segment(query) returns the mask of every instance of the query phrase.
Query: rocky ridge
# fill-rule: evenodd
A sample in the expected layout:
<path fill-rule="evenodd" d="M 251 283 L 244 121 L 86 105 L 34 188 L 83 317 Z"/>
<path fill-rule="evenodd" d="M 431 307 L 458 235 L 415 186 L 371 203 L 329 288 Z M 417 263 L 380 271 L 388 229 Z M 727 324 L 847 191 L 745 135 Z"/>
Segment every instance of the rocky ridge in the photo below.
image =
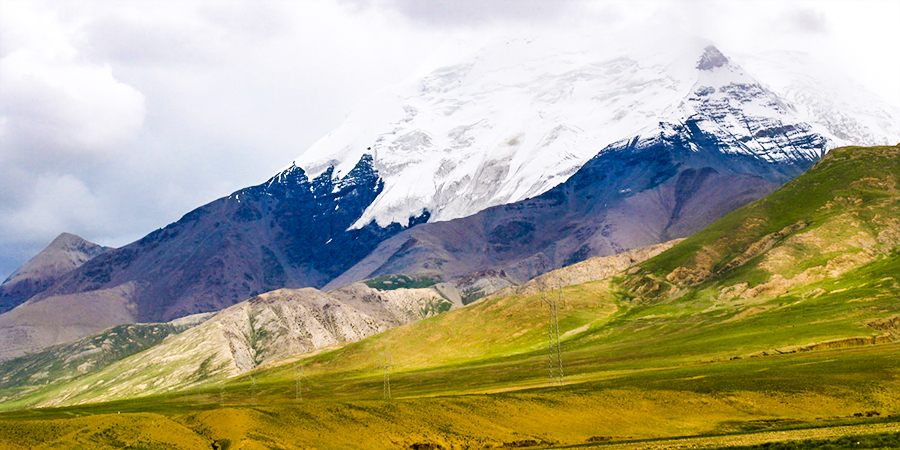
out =
<path fill-rule="evenodd" d="M 171 335 L 177 334 L 198 324 L 211 317 L 213 313 L 206 313 L 180 318 L 168 323 L 148 323 L 119 325 L 90 336 L 70 342 L 49 347 L 39 352 L 6 361 L 0 362 L 0 392 L 14 392 L 20 396 L 23 392 L 8 388 L 25 387 L 27 391 L 47 384 L 63 382 L 101 369 L 114 362 L 158 344 Z M 0 395 L 0 401 L 12 400 L 12 396 L 4 398 Z"/>
<path fill-rule="evenodd" d="M 547 292 L 569 286 L 602 280 L 620 273 L 640 262 L 653 257 L 681 242 L 684 239 L 676 239 L 659 244 L 626 251 L 612 256 L 596 257 L 543 274 L 523 284 L 493 292 L 490 297 L 499 297 L 518 294 L 531 294 L 543 291 Z"/>
<path fill-rule="evenodd" d="M 111 249 L 90 242 L 70 233 L 62 233 L 56 238 L 43 250 L 8 277 L 0 286 L 0 314 L 12 309 L 48 288 L 65 275 L 82 265 L 89 260 Z"/>
<path fill-rule="evenodd" d="M 179 334 L 170 336 L 158 345 L 84 376 L 72 383 L 49 387 L 37 406 L 48 406 L 109 400 L 137 395 L 163 394 L 213 382 L 243 373 L 275 361 L 358 340 L 400 325 L 413 322 L 451 308 L 453 304 L 433 288 L 383 291 L 358 284 L 327 293 L 310 288 L 293 290 L 283 289 L 263 294 L 220 311 L 201 324 Z"/>

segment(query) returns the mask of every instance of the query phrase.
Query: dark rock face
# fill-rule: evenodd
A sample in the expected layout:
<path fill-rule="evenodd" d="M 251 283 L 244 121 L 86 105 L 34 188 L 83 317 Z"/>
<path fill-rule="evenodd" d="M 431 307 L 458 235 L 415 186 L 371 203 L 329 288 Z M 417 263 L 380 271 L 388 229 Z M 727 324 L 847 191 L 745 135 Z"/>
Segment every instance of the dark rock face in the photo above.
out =
<path fill-rule="evenodd" d="M 41 293 L 67 274 L 89 260 L 110 249 L 87 241 L 73 234 L 64 233 L 59 236 L 46 248 L 11 275 L 0 287 L 0 314 L 10 310 L 23 303 L 33 296 Z"/>
<path fill-rule="evenodd" d="M 697 68 L 701 70 L 711 70 L 717 67 L 720 67 L 728 64 L 728 60 L 715 46 L 707 46 L 705 51 L 698 63 Z"/>
<path fill-rule="evenodd" d="M 310 181 L 301 167 L 292 167 L 260 185 L 241 190 L 190 212 L 177 222 L 155 231 L 138 241 L 95 258 L 41 295 L 39 299 L 112 287 L 134 281 L 138 287 L 134 300 L 138 321 L 164 321 L 190 314 L 218 310 L 270 290 L 287 287 L 320 287 L 367 255 L 381 241 L 401 231 L 403 227 L 395 223 L 383 229 L 373 223 L 359 229 L 348 230 L 383 189 L 383 184 L 372 165 L 372 157 L 366 154 L 344 178 L 334 179 L 331 168 Z M 410 226 L 427 221 L 428 213 L 410 220 Z"/>
<path fill-rule="evenodd" d="M 384 242 L 366 258 L 328 286 L 335 287 L 361 279 L 393 273 L 429 273 L 452 278 L 487 269 L 502 269 L 514 280 L 523 281 L 544 272 L 596 256 L 604 256 L 693 234 L 724 215 L 771 192 L 812 166 L 817 158 L 796 158 L 777 161 L 724 151 L 732 147 L 715 136 L 704 132 L 694 119 L 679 125 L 664 124 L 658 135 L 619 142 L 604 149 L 564 183 L 538 197 L 489 209 L 472 216 L 447 222 L 427 224 L 403 232 Z M 825 141 L 799 134 L 790 144 L 807 148 L 810 154 L 822 155 Z M 779 133 L 778 138 L 790 139 Z"/>

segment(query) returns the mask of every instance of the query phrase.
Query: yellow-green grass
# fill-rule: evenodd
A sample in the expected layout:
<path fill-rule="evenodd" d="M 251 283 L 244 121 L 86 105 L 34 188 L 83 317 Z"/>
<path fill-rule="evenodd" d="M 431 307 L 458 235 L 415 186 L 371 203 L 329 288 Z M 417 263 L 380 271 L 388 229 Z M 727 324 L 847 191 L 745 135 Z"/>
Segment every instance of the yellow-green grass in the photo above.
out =
<path fill-rule="evenodd" d="M 205 445 L 191 448 L 211 448 L 211 442 L 231 442 L 231 448 L 409 448 L 416 443 L 433 443 L 448 448 L 493 446 L 530 441 L 572 446 L 600 438 L 616 440 L 650 439 L 675 436 L 726 434 L 772 428 L 795 428 L 878 421 L 900 421 L 900 344 L 883 344 L 846 349 L 702 363 L 611 375 L 604 380 L 491 394 L 342 401 L 324 399 L 299 401 L 271 386 L 260 386 L 255 406 L 239 392 L 225 392 L 225 405 L 219 406 L 218 392 L 205 392 L 187 399 L 145 398 L 99 405 L 3 413 L 0 417 L 0 449 L 12 437 L 32 444 L 53 443 L 43 448 L 66 448 L 69 443 L 89 442 L 84 437 L 103 429 L 109 441 L 128 442 L 118 434 L 172 420 L 194 433 Z M 157 438 L 184 441 L 183 428 L 174 427 L 172 436 L 165 434 Z M 399 391 L 407 380 L 401 376 L 392 381 Z M 96 419 L 117 425 L 95 425 Z M 72 420 L 59 420 L 80 415 L 92 415 Z M 372 390 L 379 390 L 381 383 L 373 383 Z"/>
<path fill-rule="evenodd" d="M 857 287 L 770 309 L 733 321 L 737 310 L 716 309 L 697 299 L 638 305 L 616 296 L 606 281 L 565 288 L 560 316 L 567 386 L 547 387 L 547 308 L 538 295 L 523 295 L 487 300 L 329 352 L 303 359 L 302 404 L 297 401 L 294 364 L 258 371 L 223 385 L 175 395 L 48 411 L 28 411 L 31 418 L 65 413 L 84 414 L 137 411 L 160 413 L 184 422 L 213 440 L 224 439 L 237 443 L 278 442 L 282 438 L 320 448 L 355 448 L 402 446 L 420 441 L 442 444 L 482 442 L 496 444 L 526 440 L 574 444 L 596 436 L 647 438 L 736 431 L 762 423 L 818 424 L 824 419 L 878 410 L 880 417 L 900 413 L 900 347 L 896 344 L 869 345 L 840 351 L 796 353 L 782 356 L 751 357 L 761 351 L 835 338 L 881 334 L 863 324 L 870 318 L 898 314 L 897 287 L 883 279 L 898 272 L 898 259 L 885 259 L 861 267 L 839 285 Z M 389 352 L 394 364 L 389 376 L 394 400 L 383 402 L 383 362 Z M 251 422 L 234 433 L 214 427 L 235 414 Z M 869 289 L 867 302 L 852 302 L 854 289 Z M 373 437 L 360 442 L 355 426 L 365 428 Z M 456 439 L 460 425 L 473 422 L 473 428 Z M 20 420 L 30 416 L 6 414 L 0 420 Z M 298 419 L 296 429 L 282 423 L 292 417 Z M 564 425 L 541 425 L 548 419 Z"/>
<path fill-rule="evenodd" d="M 857 255 L 866 252 L 897 255 L 900 206 L 900 146 L 846 147 L 832 150 L 809 171 L 768 196 L 733 212 L 676 246 L 641 264 L 642 274 L 623 281 L 630 285 L 632 294 L 653 300 L 686 293 L 677 289 L 686 285 L 694 288 L 686 292 L 692 295 L 728 284 L 746 281 L 751 287 L 770 280 L 775 273 L 789 279 L 806 270 L 843 255 Z M 767 251 L 753 251 L 753 245 L 769 241 L 774 246 L 784 246 L 781 258 L 768 268 L 760 267 L 761 258 Z M 693 280 L 682 277 L 669 278 L 679 267 L 690 270 L 708 269 L 709 273 Z M 656 292 L 633 289 L 651 280 L 661 283 Z M 789 239 L 799 235 L 809 236 L 815 239 Z M 735 266 L 740 257 L 749 258 L 743 263 Z"/>
<path fill-rule="evenodd" d="M 781 442 L 751 445 L 721 447 L 721 450 L 824 450 L 851 449 L 880 450 L 895 450 L 900 447 L 900 431 L 891 433 L 883 433 L 847 436 L 833 439 L 808 439 L 791 442 Z"/>
<path fill-rule="evenodd" d="M 796 346 L 844 338 L 863 337 L 874 339 L 884 332 L 865 326 L 868 320 L 900 314 L 900 289 L 883 279 L 900 272 L 900 259 L 892 258 L 871 263 L 848 274 L 848 279 L 822 281 L 822 286 L 838 283 L 842 291 L 806 299 L 780 298 L 759 306 L 772 308 L 741 317 L 742 308 L 717 308 L 697 298 L 649 305 L 633 304 L 617 299 L 603 281 L 564 289 L 565 306 L 559 309 L 564 369 L 569 382 L 581 382 L 628 373 L 709 361 L 751 357 L 761 352 L 798 351 Z M 344 399 L 375 398 L 382 394 L 383 363 L 389 358 L 393 363 L 391 377 L 396 380 L 393 395 L 421 396 L 500 391 L 538 386 L 548 382 L 548 311 L 537 294 L 486 300 L 469 307 L 391 331 L 357 343 L 303 360 L 307 397 Z M 295 381 L 295 366 L 291 364 L 257 372 L 236 379 L 229 387 L 245 392 L 254 378 L 259 386 L 290 393 Z M 858 344 L 852 341 L 831 346 Z M 852 301 L 867 297 L 865 302 Z"/>
<path fill-rule="evenodd" d="M 191 450 L 212 448 L 210 440 L 179 423 L 159 414 L 145 413 L 116 414 L 93 415 L 82 417 L 39 420 L 3 420 L 0 429 L 0 448 L 12 450 L 51 449 L 80 450 L 99 450 L 128 448 L 150 450 Z"/>

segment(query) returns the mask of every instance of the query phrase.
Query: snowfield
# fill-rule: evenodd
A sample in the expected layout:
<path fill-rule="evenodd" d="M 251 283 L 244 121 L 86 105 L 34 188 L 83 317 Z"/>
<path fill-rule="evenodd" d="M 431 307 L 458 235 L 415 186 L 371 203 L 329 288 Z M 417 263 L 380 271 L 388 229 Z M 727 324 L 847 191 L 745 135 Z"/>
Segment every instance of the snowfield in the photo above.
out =
<path fill-rule="evenodd" d="M 773 162 L 815 157 L 835 146 L 888 144 L 900 140 L 900 114 L 849 81 L 828 72 L 797 54 L 779 53 L 741 57 L 761 75 L 746 70 L 702 39 L 685 36 L 666 36 L 657 40 L 617 40 L 611 35 L 501 39 L 431 74 L 380 90 L 358 105 L 339 128 L 328 134 L 294 161 L 312 179 L 334 165 L 333 178 L 343 177 L 365 153 L 373 156 L 376 170 L 384 182 L 384 190 L 353 225 L 356 229 L 374 221 L 382 227 L 394 222 L 407 226 L 409 218 L 429 211 L 430 223 L 468 216 L 489 207 L 535 197 L 564 181 L 606 146 L 632 138 L 652 139 L 690 121 L 703 132 L 715 136 L 725 153 L 744 153 Z M 703 57 L 715 62 L 700 67 Z"/>

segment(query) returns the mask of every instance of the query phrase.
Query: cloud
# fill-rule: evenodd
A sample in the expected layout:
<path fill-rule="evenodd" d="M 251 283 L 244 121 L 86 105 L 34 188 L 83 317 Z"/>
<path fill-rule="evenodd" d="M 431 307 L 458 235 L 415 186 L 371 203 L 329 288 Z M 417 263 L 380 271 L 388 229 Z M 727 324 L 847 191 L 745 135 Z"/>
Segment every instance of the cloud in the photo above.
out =
<path fill-rule="evenodd" d="M 116 78 L 110 65 L 87 58 L 74 44 L 79 40 L 76 30 L 62 22 L 59 15 L 43 9 L 41 4 L 10 2 L 5 4 L 1 24 L 3 46 L 0 50 L 0 191 L 0 239 L 4 252 L 0 265 L 1 274 L 9 273 L 21 262 L 22 249 L 39 249 L 62 231 L 96 232 L 112 226 L 107 208 L 89 186 L 92 177 L 102 176 L 101 166 L 117 159 L 133 144 L 142 130 L 146 115 L 145 97 L 138 90 Z"/>
<path fill-rule="evenodd" d="M 9 35 L 17 36 L 19 44 L 5 48 L 0 59 L 0 73 L 3 81 L 0 87 L 0 140 L 4 141 L 1 160 L 6 168 L 11 164 L 23 165 L 37 171 L 53 170 L 72 163 L 76 159 L 82 162 L 114 153 L 137 134 L 143 124 L 145 113 L 144 97 L 138 90 L 114 78 L 110 65 L 86 61 L 69 43 L 64 33 L 52 33 L 62 28 L 52 16 L 41 16 L 25 11 L 21 16 L 26 20 L 2 23 Z M 50 29 L 50 38 L 41 34 Z"/>
<path fill-rule="evenodd" d="M 830 30 L 830 22 L 825 14 L 821 11 L 811 8 L 803 8 L 790 11 L 785 14 L 784 19 L 786 29 L 801 33 L 820 34 L 827 34 Z"/>
<path fill-rule="evenodd" d="M 583 7 L 585 2 L 572 0 L 491 0 L 487 1 L 471 0 L 437 0 L 431 1 L 409 0 L 345 0 L 345 3 L 358 10 L 370 8 L 393 9 L 409 20 L 423 24 L 435 26 L 464 27 L 478 26 L 498 22 L 522 22 L 531 23 L 551 21 Z"/>
<path fill-rule="evenodd" d="M 6 269 L 4 276 L 16 268 L 46 245 L 63 230 L 71 230 L 81 233 L 88 231 L 95 235 L 108 234 L 119 222 L 112 219 L 102 200 L 79 178 L 70 174 L 61 175 L 28 173 L 25 178 L 18 176 L 11 180 L 4 175 L 0 185 L 7 195 L 16 196 L 12 202 L 3 201 L 0 207 L 0 249 L 4 249 L 0 261 L 0 267 Z"/>
<path fill-rule="evenodd" d="M 34 179 L 28 191 L 21 194 L 28 200 L 23 208 L 18 208 L 10 214 L 4 214 L 0 220 L 0 225 L 5 233 L 16 235 L 35 234 L 45 236 L 55 236 L 65 227 L 84 228 L 84 224 L 105 223 L 110 227 L 114 226 L 100 206 L 98 199 L 82 181 L 73 175 L 68 174 L 60 176 L 48 175 L 40 176 Z"/>
<path fill-rule="evenodd" d="M 125 17 L 109 14 L 86 23 L 84 29 L 86 41 L 90 43 L 88 50 L 94 58 L 111 59 L 121 63 L 148 66 L 162 64 L 195 64 L 209 62 L 217 57 L 211 50 L 221 33 L 203 23 L 191 23 L 186 21 L 160 22 L 152 16 Z M 197 33 L 198 28 L 205 33 Z"/>
<path fill-rule="evenodd" d="M 46 60 L 37 55 L 21 51 L 0 59 L 0 71 L 3 75 L 3 88 L 0 92 L 0 101 L 3 105 L 0 139 L 5 140 L 5 147 L 13 151 L 9 158 L 21 163 L 37 163 L 45 167 L 54 165 L 54 161 L 64 161 L 72 157 L 90 157 L 114 151 L 137 134 L 143 124 L 145 109 L 143 95 L 132 87 L 120 82 L 113 77 L 109 66 L 84 64 L 67 61 Z"/>

